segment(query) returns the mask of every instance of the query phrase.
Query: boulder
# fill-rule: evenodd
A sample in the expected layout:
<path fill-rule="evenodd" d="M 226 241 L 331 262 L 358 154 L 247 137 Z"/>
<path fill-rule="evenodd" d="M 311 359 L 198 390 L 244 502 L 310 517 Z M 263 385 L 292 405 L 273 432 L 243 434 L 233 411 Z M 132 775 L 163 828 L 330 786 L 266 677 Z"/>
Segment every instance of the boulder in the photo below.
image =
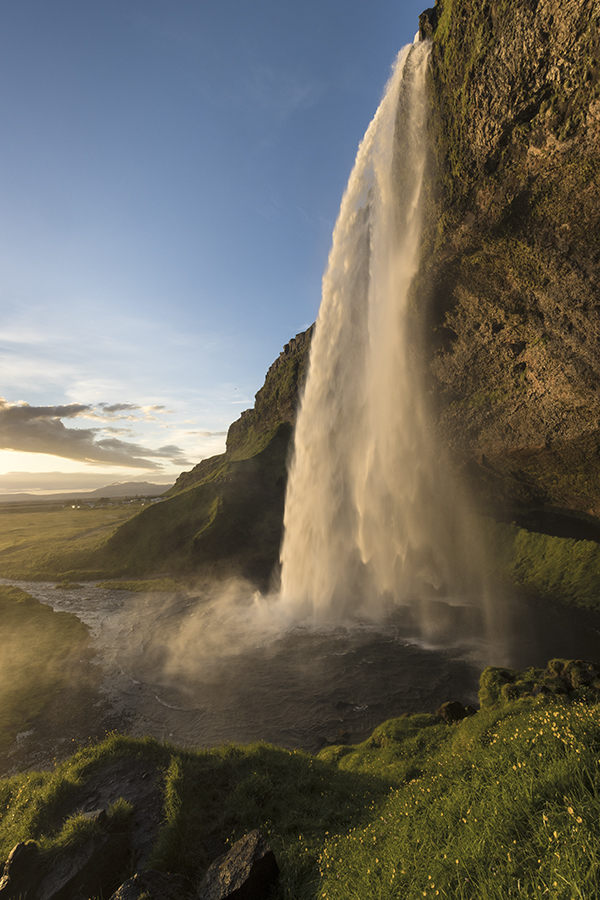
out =
<path fill-rule="evenodd" d="M 267 900 L 279 874 L 279 868 L 273 852 L 260 830 L 256 829 L 246 835 L 234 844 L 230 851 L 213 862 L 201 883 L 198 892 L 199 900 Z"/>
<path fill-rule="evenodd" d="M 124 833 L 93 835 L 80 846 L 61 853 L 56 859 L 49 873 L 41 881 L 35 895 L 35 900 L 73 900 L 81 895 L 88 897 L 100 896 L 112 893 L 122 877 L 128 863 L 130 852 L 129 836 Z"/>
<path fill-rule="evenodd" d="M 183 875 L 164 873 L 152 870 L 142 873 L 138 873 L 122 884 L 109 900 L 138 900 L 142 897 L 146 900 L 197 900 L 197 894 L 192 882 Z"/>
<path fill-rule="evenodd" d="M 581 660 L 570 660 L 564 670 L 563 678 L 568 679 L 573 690 L 592 685 L 600 675 L 600 666 L 593 662 Z"/>
<path fill-rule="evenodd" d="M 436 715 L 440 716 L 447 724 L 450 724 L 461 721 L 470 714 L 460 701 L 455 700 L 443 703 L 436 711 Z"/>
<path fill-rule="evenodd" d="M 24 900 L 34 897 L 42 875 L 39 848 L 35 841 L 18 842 L 11 852 L 5 864 L 3 873 L 0 879 L 0 900 L 12 900 L 18 898 Z"/>

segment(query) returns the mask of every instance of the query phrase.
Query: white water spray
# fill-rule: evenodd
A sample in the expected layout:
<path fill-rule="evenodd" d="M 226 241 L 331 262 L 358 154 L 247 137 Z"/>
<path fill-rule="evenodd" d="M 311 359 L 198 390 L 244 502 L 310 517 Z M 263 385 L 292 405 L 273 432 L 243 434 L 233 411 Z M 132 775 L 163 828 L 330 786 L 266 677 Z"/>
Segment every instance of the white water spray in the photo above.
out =
<path fill-rule="evenodd" d="M 435 617 L 439 602 L 467 604 L 483 594 L 472 533 L 458 494 L 450 485 L 429 430 L 426 399 L 417 361 L 420 342 L 415 332 L 411 286 L 419 265 L 423 217 L 422 202 L 427 153 L 426 139 L 427 111 L 426 74 L 430 49 L 428 43 L 417 43 L 401 50 L 380 106 L 360 146 L 336 225 L 311 354 L 310 368 L 298 418 L 285 510 L 285 532 L 281 555 L 282 571 L 281 602 L 293 618 L 342 623 L 357 615 L 378 620 L 393 606 L 411 606 L 424 636 L 436 636 Z"/>

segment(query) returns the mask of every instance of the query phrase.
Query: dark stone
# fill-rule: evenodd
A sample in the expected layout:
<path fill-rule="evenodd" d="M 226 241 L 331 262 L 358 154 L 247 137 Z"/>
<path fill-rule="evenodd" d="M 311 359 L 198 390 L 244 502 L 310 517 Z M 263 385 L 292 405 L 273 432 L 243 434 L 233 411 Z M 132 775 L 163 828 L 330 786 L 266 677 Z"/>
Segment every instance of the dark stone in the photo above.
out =
<path fill-rule="evenodd" d="M 532 690 L 530 695 L 535 696 L 547 694 L 551 694 L 552 692 L 549 687 L 544 684 L 536 684 Z"/>
<path fill-rule="evenodd" d="M 470 717 L 471 716 L 475 715 L 478 711 L 477 709 L 470 705 L 467 705 L 465 708 L 466 715 Z"/>
<path fill-rule="evenodd" d="M 198 893 L 200 900 L 266 900 L 278 878 L 279 868 L 273 852 L 260 831 L 256 829 L 237 841 L 228 853 L 216 860 L 210 867 L 200 885 Z"/>
<path fill-rule="evenodd" d="M 583 686 L 589 686 L 597 679 L 600 674 L 600 667 L 596 664 L 592 662 L 581 660 L 572 660 L 566 666 L 563 674 L 563 678 L 568 679 L 573 690 L 575 690 Z"/>
<path fill-rule="evenodd" d="M 130 851 L 129 835 L 122 833 L 106 835 L 94 835 L 81 846 L 62 853 L 58 856 L 50 872 L 42 881 L 37 891 L 35 900 L 74 900 L 80 896 L 91 897 L 111 894 L 121 881 L 129 859 Z"/>
<path fill-rule="evenodd" d="M 436 711 L 436 715 L 440 716 L 446 723 L 451 724 L 455 722 L 461 721 L 468 715 L 467 711 L 461 702 L 456 700 L 454 701 L 448 701 L 442 704 Z"/>
<path fill-rule="evenodd" d="M 350 733 L 344 729 L 340 728 L 335 732 L 322 737 L 319 742 L 321 747 L 347 745 L 350 741 Z"/>
<path fill-rule="evenodd" d="M 41 864 L 38 845 L 35 841 L 19 842 L 11 852 L 5 864 L 3 874 L 0 880 L 0 899 L 7 900 L 20 897 L 24 900 L 29 897 L 34 897 L 41 878 Z"/>
<path fill-rule="evenodd" d="M 142 873 L 138 873 L 122 884 L 109 900 L 136 900 L 143 896 L 145 900 L 195 900 L 197 893 L 191 881 L 181 874 L 169 874 L 151 870 Z"/>
<path fill-rule="evenodd" d="M 424 40 L 432 37 L 438 23 L 438 16 L 436 8 L 429 8 L 419 15 L 419 31 L 420 39 Z"/>

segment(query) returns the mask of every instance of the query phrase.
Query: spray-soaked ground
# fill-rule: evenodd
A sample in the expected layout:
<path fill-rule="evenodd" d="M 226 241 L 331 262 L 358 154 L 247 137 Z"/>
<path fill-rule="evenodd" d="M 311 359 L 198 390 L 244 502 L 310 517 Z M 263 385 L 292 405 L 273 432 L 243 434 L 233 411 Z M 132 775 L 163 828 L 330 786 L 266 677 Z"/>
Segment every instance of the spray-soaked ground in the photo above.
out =
<path fill-rule="evenodd" d="M 411 626 L 401 611 L 383 625 L 310 629 L 279 622 L 275 601 L 253 602 L 251 589 L 237 583 L 199 594 L 139 594 L 98 588 L 90 584 L 74 590 L 57 590 L 52 583 L 18 582 L 18 586 L 55 609 L 73 613 L 89 626 L 103 679 L 94 732 L 113 726 L 136 736 L 149 735 L 186 746 L 210 746 L 227 741 L 268 741 L 290 748 L 299 747 L 314 751 L 328 742 L 338 742 L 343 731 L 352 742 L 365 738 L 377 724 L 392 716 L 411 711 L 433 712 L 444 700 L 457 699 L 475 704 L 478 675 L 486 664 L 542 665 L 554 655 L 600 659 L 600 642 L 597 619 L 568 610 L 534 609 L 514 620 L 511 660 L 492 647 L 430 649 L 411 640 Z M 34 725 L 19 741 L 19 764 L 28 764 L 28 744 L 36 747 L 35 765 L 45 764 L 39 750 L 45 741 Z M 72 720 L 66 723 L 60 751 L 78 729 Z M 48 749 L 48 762 L 56 752 L 60 722 Z M 90 709 L 84 710 L 88 729 Z"/>

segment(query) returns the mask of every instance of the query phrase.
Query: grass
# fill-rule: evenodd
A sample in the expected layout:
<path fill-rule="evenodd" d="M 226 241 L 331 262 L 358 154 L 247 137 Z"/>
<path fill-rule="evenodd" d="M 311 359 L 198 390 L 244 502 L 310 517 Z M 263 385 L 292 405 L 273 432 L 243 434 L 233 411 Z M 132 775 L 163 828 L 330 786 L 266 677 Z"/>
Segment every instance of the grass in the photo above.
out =
<path fill-rule="evenodd" d="M 48 503 L 45 507 L 40 504 L 28 510 L 0 508 L 0 576 L 24 580 L 41 577 L 45 579 L 60 579 L 63 573 L 86 561 L 92 551 L 97 549 L 117 527 L 137 512 L 141 507 L 139 503 L 99 508 L 57 508 L 56 503 Z"/>
<path fill-rule="evenodd" d="M 406 716 L 383 723 L 362 745 L 329 747 L 316 756 L 262 744 L 225 746 L 207 751 L 182 750 L 147 739 L 142 741 L 113 735 L 99 745 L 87 747 L 52 772 L 23 774 L 0 782 L 0 858 L 5 857 L 17 840 L 40 839 L 46 848 L 59 847 L 67 832 L 52 817 L 59 804 L 102 764 L 122 755 L 138 756 L 159 766 L 164 771 L 164 821 L 150 865 L 199 879 L 210 862 L 205 848 L 214 838 L 230 843 L 257 826 L 267 834 L 282 871 L 277 900 L 412 900 L 437 897 L 465 900 L 499 900 L 542 897 L 595 900 L 600 896 L 600 706 L 553 695 L 495 703 L 490 697 L 479 713 L 451 727 L 430 715 Z M 80 826 L 73 821 L 68 827 L 74 833 Z"/>
<path fill-rule="evenodd" d="M 26 729 L 28 724 L 68 681 L 70 664 L 89 654 L 89 642 L 87 629 L 75 615 L 55 612 L 49 607 L 35 600 L 23 591 L 14 587 L 0 586 L 0 615 L 2 646 L 0 657 L 0 754 L 8 749 L 17 733 Z"/>
<path fill-rule="evenodd" d="M 69 817 L 66 821 L 57 821 L 56 812 L 76 794 L 81 786 L 98 767 L 120 756 L 142 757 L 146 760 L 159 765 L 168 765 L 169 751 L 152 740 L 135 740 L 112 735 L 101 743 L 81 750 L 52 771 L 23 773 L 0 780 L 0 859 L 6 859 L 12 848 L 18 841 L 37 840 L 49 853 L 74 841 L 87 838 L 86 828 L 93 827 L 94 823 L 84 825 L 78 816 Z M 114 826 L 123 825 L 131 809 L 123 801 L 117 801 L 110 810 Z"/>

